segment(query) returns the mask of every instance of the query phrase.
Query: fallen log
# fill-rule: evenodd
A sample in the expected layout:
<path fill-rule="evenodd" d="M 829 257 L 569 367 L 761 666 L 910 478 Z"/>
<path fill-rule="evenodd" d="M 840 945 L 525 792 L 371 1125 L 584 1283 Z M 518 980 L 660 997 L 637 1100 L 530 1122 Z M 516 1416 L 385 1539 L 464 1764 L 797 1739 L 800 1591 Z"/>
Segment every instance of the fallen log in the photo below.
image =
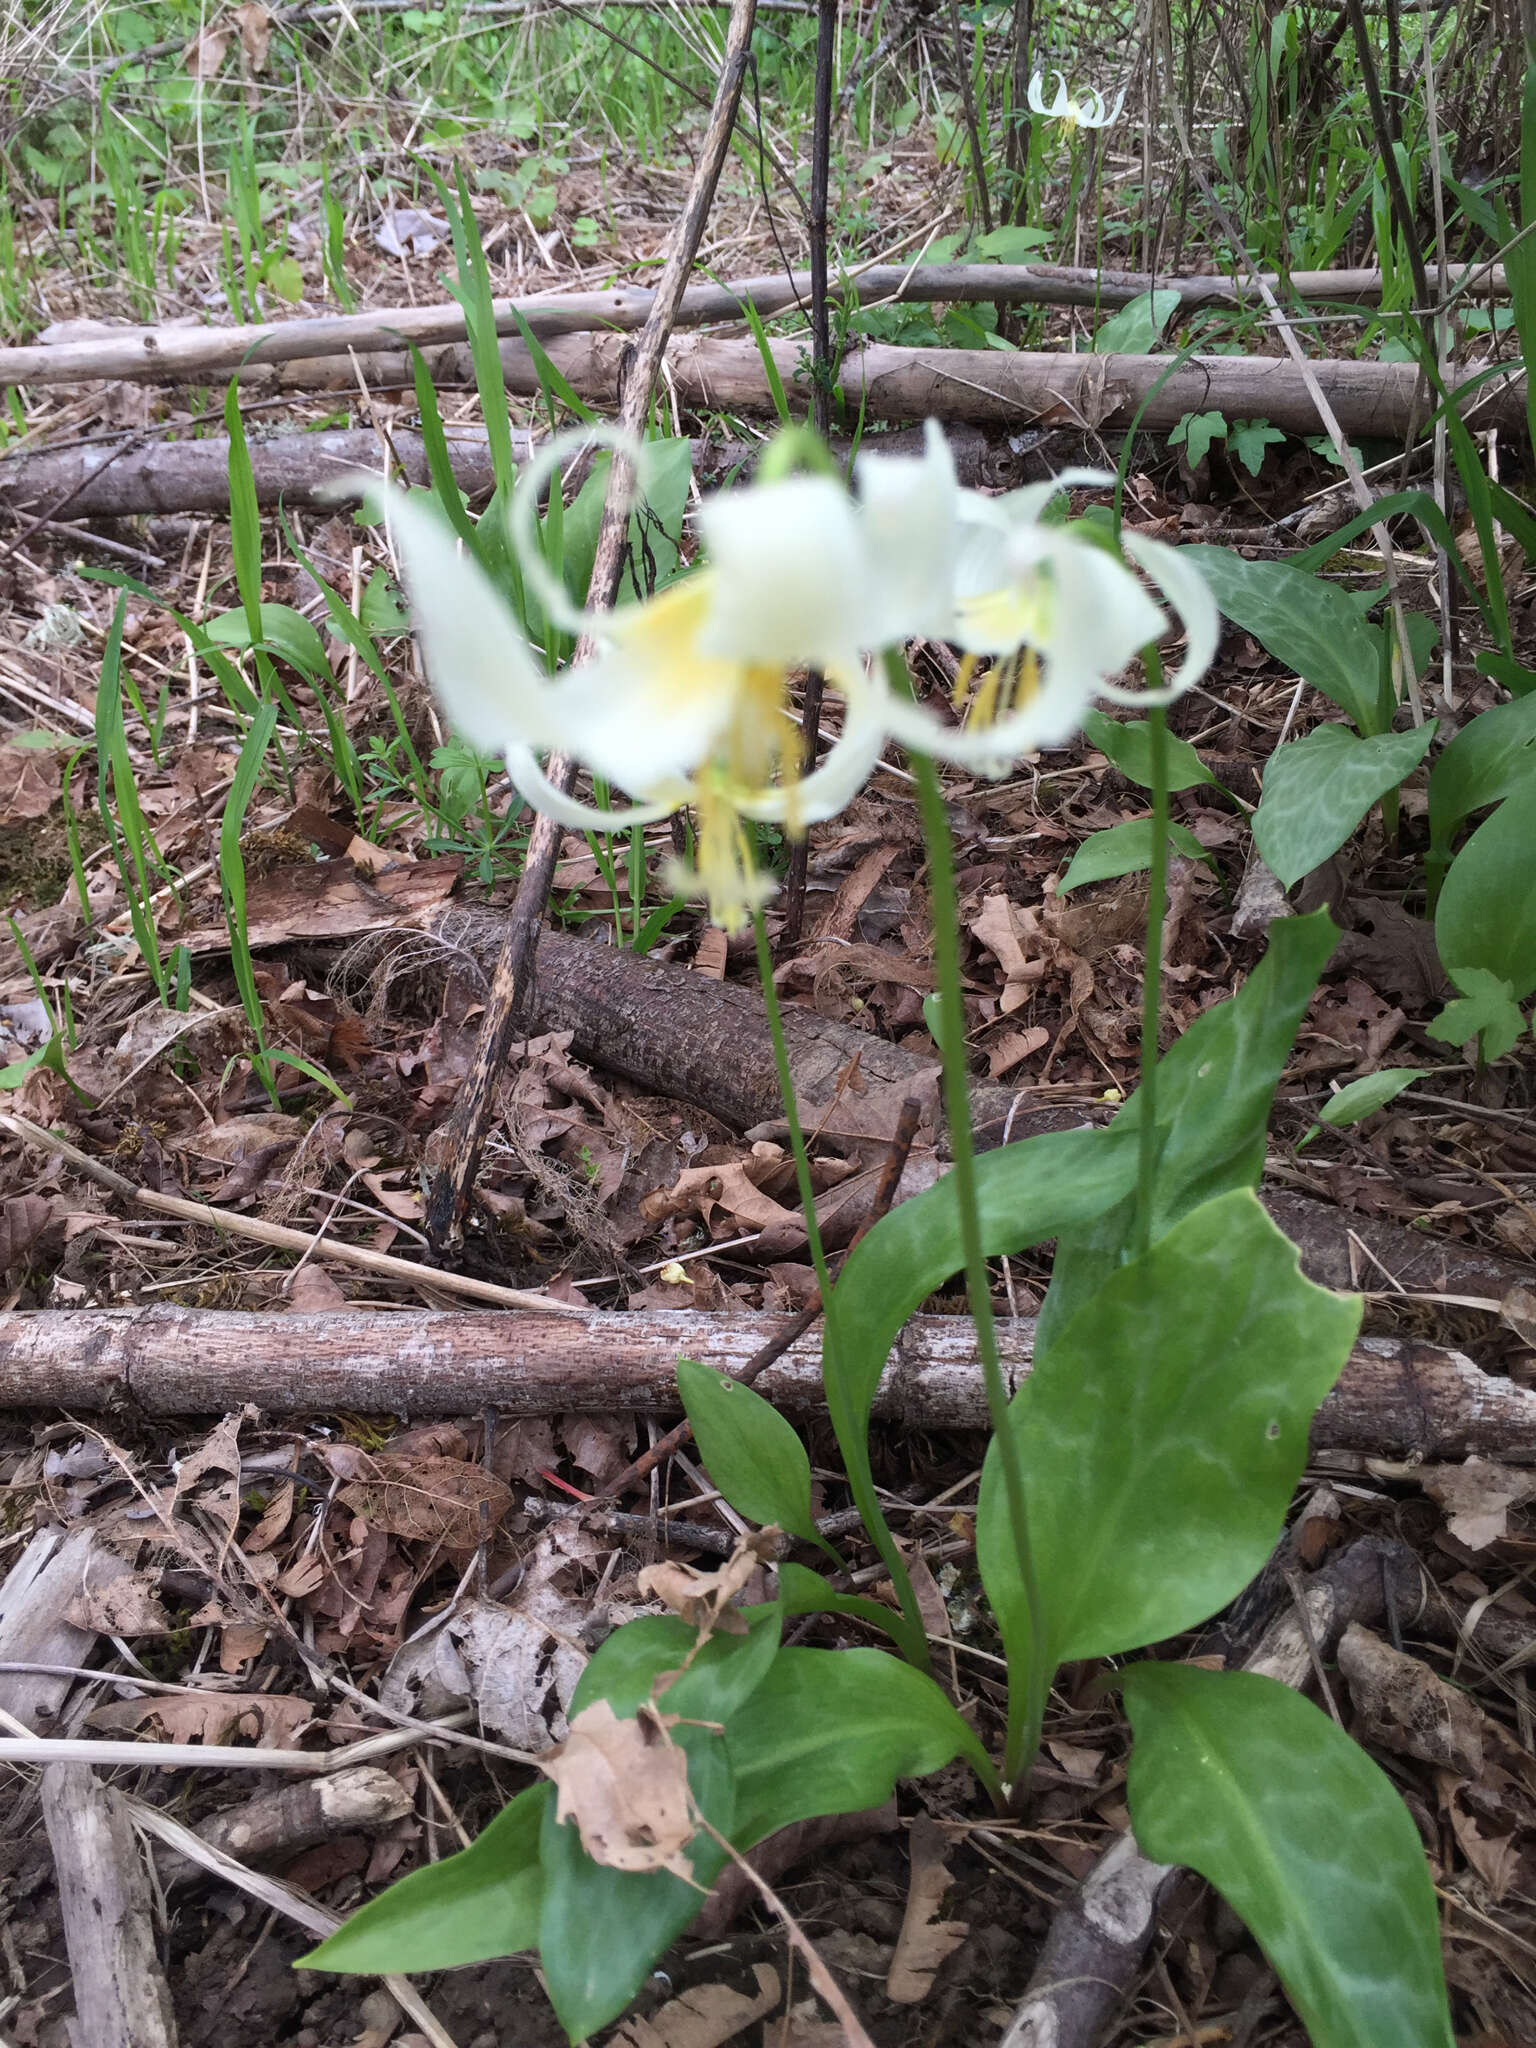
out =
<path fill-rule="evenodd" d="M 0 349 L 0 386 L 101 380 L 165 383 L 253 373 L 277 363 L 463 342 L 466 335 L 464 311 L 456 303 L 220 327 L 173 325 L 109 330 L 84 339 Z M 1115 309 L 1153 289 L 1176 293 L 1186 308 L 1258 306 L 1258 287 L 1219 276 L 1175 278 L 1054 264 L 871 265 L 841 281 L 863 306 L 878 302 L 1071 305 Z M 644 325 L 654 297 L 648 288 L 623 284 L 599 291 L 545 293 L 494 302 L 498 333 L 516 336 L 521 318 L 540 339 L 603 327 L 628 330 Z M 742 320 L 748 304 L 764 319 L 810 304 L 810 273 L 796 271 L 689 287 L 676 324 L 694 326 Z M 1288 282 L 1293 298 L 1320 302 L 1371 304 L 1381 296 L 1380 270 L 1296 272 Z M 1451 288 L 1504 295 L 1503 266 L 1452 265 Z M 1270 276 L 1271 289 L 1284 293 L 1283 280 Z"/>
<path fill-rule="evenodd" d="M 784 1319 L 749 1311 L 593 1311 L 584 1318 L 342 1309 L 312 1315 L 155 1308 L 0 1314 L 0 1407 L 168 1415 L 223 1413 L 249 1400 L 271 1413 L 350 1411 L 420 1417 L 480 1413 L 489 1406 L 507 1416 L 624 1411 L 676 1415 L 675 1361 L 684 1355 L 736 1376 Z M 1362 1338 L 1312 1427 L 1313 1449 L 1395 1457 L 1536 1459 L 1536 1391 L 1483 1372 L 1461 1352 L 1407 1338 Z M 906 1324 L 893 1348 L 876 1397 L 874 1414 L 912 1429 L 983 1429 L 988 1411 L 969 1318 L 919 1315 Z M 755 1382 L 780 1411 L 800 1419 L 824 1413 L 818 1333 L 805 1334 Z M 1035 1321 L 1020 1317 L 999 1322 L 1000 1357 L 1011 1391 L 1028 1377 Z"/>
<path fill-rule="evenodd" d="M 1262 419 L 1289 433 L 1316 433 L 1324 426 L 1301 366 L 1285 357 L 1195 356 L 1170 372 L 1168 356 L 911 348 L 877 344 L 844 356 L 837 384 L 852 413 L 883 420 L 958 419 L 1013 428 L 1039 424 L 1108 430 L 1128 427 L 1145 400 L 1142 424 L 1152 431 L 1169 429 L 1188 413 L 1215 410 L 1230 419 Z M 1419 372 L 1415 364 L 1323 359 L 1307 365 L 1349 437 L 1400 439 L 1426 419 Z M 757 343 L 687 335 L 675 342 L 668 356 L 670 382 L 679 403 L 691 409 L 768 411 L 774 403 Z M 625 346 L 619 336 L 588 334 L 558 338 L 548 352 L 581 398 L 611 404 Z M 1518 370 L 1480 383 L 1481 369 L 1462 368 L 1447 377 L 1464 417 L 1480 426 L 1525 431 L 1525 378 Z M 785 392 L 806 403 L 799 342 L 769 344 Z M 504 352 L 510 390 L 531 395 L 538 388 L 531 361 L 526 372 Z"/>
<path fill-rule="evenodd" d="M 576 1055 L 647 1090 L 687 1101 L 740 1132 L 778 1124 L 781 1117 L 772 1048 L 760 994 L 752 984 L 720 982 L 676 965 L 550 930 L 541 939 L 535 984 L 530 994 L 530 1030 L 571 1030 Z M 1531 1284 L 1528 1266 L 1382 1219 L 1351 1214 L 1293 1191 L 1265 1188 L 1260 1195 L 1273 1218 L 1300 1247 L 1304 1272 L 1321 1284 L 1341 1289 L 1395 1284 L 1409 1292 L 1503 1298 L 1514 1286 Z M 795 1086 L 807 1123 L 836 1136 L 836 1106 L 857 1058 L 856 1103 L 878 1089 L 895 1103 L 914 1094 L 923 1102 L 930 1141 L 938 1130 L 938 1062 L 792 1003 L 783 1014 Z M 977 1141 L 983 1148 L 1089 1122 L 1107 1112 L 1055 1102 L 1026 1082 L 1015 1088 L 981 1084 L 971 1091 Z M 502 927 L 494 915 L 455 906 L 430 912 L 425 924 L 458 952 L 470 951 L 490 972 Z"/>
<path fill-rule="evenodd" d="M 221 436 L 188 441 L 78 445 L 0 459 L 0 505 L 24 518 L 61 511 L 69 519 L 114 518 L 151 514 L 227 512 L 229 440 Z M 337 429 L 250 440 L 249 451 L 258 504 L 301 506 L 357 502 L 355 496 L 334 497 L 338 482 L 359 471 L 379 473 L 379 437 L 370 429 Z M 957 422 L 947 433 L 961 483 L 995 485 L 1017 482 L 1018 462 L 1003 440 Z M 488 495 L 494 483 L 489 441 L 483 431 L 452 430 L 447 445 L 455 477 L 466 496 Z M 760 448 L 744 442 L 692 441 L 694 471 L 701 483 L 719 482 L 755 462 Z M 413 430 L 394 428 L 389 439 L 406 481 L 424 487 L 430 480 L 422 436 Z M 921 442 L 915 429 L 865 439 L 865 449 L 920 452 Z M 516 429 L 512 438 L 516 460 L 527 461 L 532 436 Z"/>

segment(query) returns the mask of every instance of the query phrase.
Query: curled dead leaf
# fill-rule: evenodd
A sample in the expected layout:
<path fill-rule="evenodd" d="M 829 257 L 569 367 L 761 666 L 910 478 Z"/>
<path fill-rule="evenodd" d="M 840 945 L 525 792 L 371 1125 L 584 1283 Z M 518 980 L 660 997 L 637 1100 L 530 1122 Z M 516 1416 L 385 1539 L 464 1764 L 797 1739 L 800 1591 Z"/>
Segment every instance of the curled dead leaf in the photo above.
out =
<path fill-rule="evenodd" d="M 401 1456 L 382 1452 L 371 1459 L 372 1473 L 341 1488 L 340 1501 L 376 1529 L 407 1539 L 440 1543 L 451 1549 L 472 1550 L 505 1518 L 513 1499 L 506 1483 L 477 1465 L 450 1458 Z"/>
<path fill-rule="evenodd" d="M 620 1719 L 607 1701 L 597 1701 L 577 1715 L 566 1743 L 540 1760 L 540 1768 L 558 1785 L 556 1821 L 576 1820 L 583 1847 L 595 1862 L 628 1872 L 667 1870 L 692 1884 L 694 1872 L 684 1852 L 696 1831 L 688 1790 L 686 1756 L 670 1741 L 667 1730 L 677 1720 L 643 1705 L 633 1718 Z"/>

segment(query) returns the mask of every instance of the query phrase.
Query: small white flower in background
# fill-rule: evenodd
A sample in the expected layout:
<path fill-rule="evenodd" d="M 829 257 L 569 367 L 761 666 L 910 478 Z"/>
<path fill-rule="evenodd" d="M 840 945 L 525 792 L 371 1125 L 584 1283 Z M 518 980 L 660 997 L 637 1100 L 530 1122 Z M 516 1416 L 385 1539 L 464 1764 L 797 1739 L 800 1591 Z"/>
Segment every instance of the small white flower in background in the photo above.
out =
<path fill-rule="evenodd" d="M 996 498 L 959 493 L 954 612 L 946 637 L 964 651 L 953 695 L 967 715 L 963 729 L 945 728 L 923 707 L 894 705 L 886 717 L 894 736 L 913 747 L 987 775 L 1005 775 L 1022 754 L 1063 743 L 1076 731 L 1094 698 L 1141 707 L 1169 702 L 1204 674 L 1215 654 L 1219 627 L 1217 608 L 1204 581 L 1174 548 L 1124 528 L 1121 543 L 1178 611 L 1186 637 L 1185 659 L 1164 687 L 1156 691 L 1125 688 L 1110 680 L 1168 629 L 1168 619 L 1134 574 L 1103 547 L 1067 526 L 1042 524 L 1041 515 L 1051 499 L 1069 484 L 1111 485 L 1114 479 L 1098 471 L 1068 471 L 1058 478 Z M 994 659 L 976 680 L 986 654 Z"/>
<path fill-rule="evenodd" d="M 1047 118 L 1062 121 L 1073 127 L 1101 129 L 1112 125 L 1119 119 L 1127 92 L 1122 88 L 1112 108 L 1107 111 L 1103 93 L 1091 87 L 1079 97 L 1070 96 L 1064 74 L 1057 69 L 1052 74 L 1059 82 L 1054 100 L 1047 106 L 1043 94 L 1044 74 L 1036 71 L 1030 82 L 1027 94 L 1027 104 L 1030 110 Z"/>
<path fill-rule="evenodd" d="M 865 672 L 863 652 L 947 629 L 955 555 L 957 490 L 947 446 L 935 428 L 922 458 L 870 458 L 859 467 L 864 496 L 858 504 L 831 478 L 804 476 L 739 489 L 706 502 L 698 517 L 710 564 L 645 601 L 596 615 L 577 610 L 539 551 L 533 523 L 541 480 L 595 435 L 585 429 L 548 444 L 521 483 L 514 510 L 515 543 L 524 576 L 556 625 L 604 642 L 596 654 L 553 681 L 542 674 L 499 594 L 441 520 L 414 496 L 391 488 L 385 500 L 427 673 L 455 729 L 483 751 L 502 754 L 514 784 L 533 807 L 577 829 L 611 831 L 658 820 L 686 803 L 696 815 L 696 872 L 685 879 L 707 897 L 714 921 L 734 931 L 773 893 L 775 884 L 756 870 L 747 823 L 774 821 L 793 833 L 844 808 L 873 771 L 887 736 L 888 692 Z M 817 667 L 845 703 L 842 731 L 818 768 L 800 778 L 801 733 L 788 711 L 788 675 L 799 667 Z M 640 800 L 627 808 L 580 803 L 552 784 L 537 757 L 559 750 Z M 644 453 L 618 435 L 599 436 L 639 461 Z"/>

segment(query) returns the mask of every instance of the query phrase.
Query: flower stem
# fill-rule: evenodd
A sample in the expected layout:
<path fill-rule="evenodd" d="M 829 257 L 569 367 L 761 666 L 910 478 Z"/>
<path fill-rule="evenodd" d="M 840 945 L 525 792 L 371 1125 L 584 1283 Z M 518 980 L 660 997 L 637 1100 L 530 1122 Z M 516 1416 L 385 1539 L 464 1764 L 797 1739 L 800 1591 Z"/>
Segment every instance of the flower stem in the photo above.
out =
<path fill-rule="evenodd" d="M 1157 1089 L 1163 930 L 1167 901 L 1169 801 L 1166 718 L 1161 705 L 1148 709 L 1150 770 L 1152 783 L 1152 849 L 1148 899 L 1140 1056 L 1138 1186 L 1132 1252 L 1138 1258 L 1150 1249 L 1159 1145 L 1157 1118 Z M 1161 667 L 1154 648 L 1143 651 L 1150 687 L 1161 687 Z"/>
<path fill-rule="evenodd" d="M 793 1081 L 783 1029 L 782 1014 L 773 975 L 773 963 L 761 910 L 753 909 L 753 923 L 757 962 L 774 1052 L 777 1076 L 790 1138 L 798 1188 L 812 1260 L 824 1306 L 830 1298 L 831 1283 L 817 1219 L 808 1153 L 798 1112 Z"/>
<path fill-rule="evenodd" d="M 993 1434 L 1000 1462 L 1029 1620 L 1029 1650 L 1023 1678 L 1023 1712 L 1012 1714 L 1002 1777 L 1017 1792 L 1038 1750 L 1051 1673 L 1041 1599 L 1029 1538 L 1025 1486 L 1018 1442 L 1009 1423 L 1009 1397 L 999 1358 L 981 1230 L 965 1051 L 965 1020 L 961 984 L 958 901 L 950 833 L 941 788 L 931 759 L 911 754 L 927 857 L 940 1011 L 940 1051 L 967 1285 Z M 1010 1685 L 1021 1681 L 1010 1671 Z"/>

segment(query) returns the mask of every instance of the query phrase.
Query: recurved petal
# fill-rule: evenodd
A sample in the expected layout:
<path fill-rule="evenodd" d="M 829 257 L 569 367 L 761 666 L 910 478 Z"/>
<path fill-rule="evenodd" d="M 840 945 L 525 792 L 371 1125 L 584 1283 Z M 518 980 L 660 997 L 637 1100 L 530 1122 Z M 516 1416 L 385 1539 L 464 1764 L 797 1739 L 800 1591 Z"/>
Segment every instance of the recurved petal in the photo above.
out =
<path fill-rule="evenodd" d="M 1206 673 L 1215 657 L 1220 634 L 1220 614 L 1204 577 L 1183 557 L 1181 550 L 1126 528 L 1121 533 L 1123 547 L 1145 568 L 1177 611 L 1187 639 L 1184 659 L 1162 689 L 1154 692 L 1106 686 L 1101 693 L 1111 701 L 1142 707 L 1174 700 Z"/>
<path fill-rule="evenodd" d="M 547 776 L 530 750 L 520 745 L 507 748 L 505 758 L 509 776 L 522 797 L 538 811 L 575 830 L 607 832 L 650 823 L 669 814 L 688 798 L 686 788 L 679 788 L 668 800 L 626 807 L 606 808 L 582 803 L 558 788 Z"/>
<path fill-rule="evenodd" d="M 922 634 L 946 638 L 951 614 L 959 532 L 956 519 L 961 498 L 949 445 L 936 421 L 925 423 L 925 451 L 921 457 L 869 455 L 860 459 L 857 470 L 860 492 L 859 514 L 868 565 L 870 605 L 859 632 L 860 645 L 875 649 Z"/>
<path fill-rule="evenodd" d="M 555 692 L 537 668 L 518 625 L 484 571 L 422 494 L 382 487 L 372 478 L 370 496 L 382 501 L 405 578 L 413 624 L 428 676 L 454 730 L 482 752 L 498 753 L 517 742 L 544 749 L 554 743 L 551 721 Z"/>
<path fill-rule="evenodd" d="M 847 656 L 857 644 L 864 593 L 866 560 L 856 509 L 846 492 L 828 477 L 796 476 L 715 496 L 703 506 L 698 517 L 712 566 L 710 615 L 700 635 L 700 648 L 709 654 L 755 665 L 787 667 L 801 662 L 824 665 Z"/>

